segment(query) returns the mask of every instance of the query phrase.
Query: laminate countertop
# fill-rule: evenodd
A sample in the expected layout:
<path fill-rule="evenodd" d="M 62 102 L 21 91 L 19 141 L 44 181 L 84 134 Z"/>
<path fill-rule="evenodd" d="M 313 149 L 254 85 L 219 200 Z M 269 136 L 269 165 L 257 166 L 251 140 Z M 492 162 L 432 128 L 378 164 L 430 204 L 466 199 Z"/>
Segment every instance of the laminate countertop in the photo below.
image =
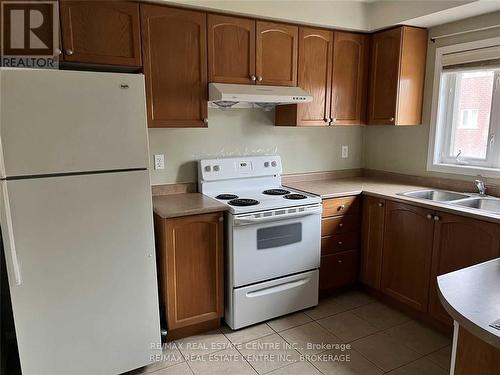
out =
<path fill-rule="evenodd" d="M 216 200 L 199 193 L 183 193 L 179 194 L 173 194 L 157 196 L 153 196 L 153 211 L 161 217 L 164 218 L 169 218 L 192 215 L 216 212 L 226 211 L 228 207 Z"/>
<path fill-rule="evenodd" d="M 378 197 L 384 199 L 389 199 L 422 207 L 460 215 L 500 224 L 500 214 L 491 213 L 461 206 L 456 206 L 444 203 L 421 199 L 411 198 L 397 194 L 404 192 L 425 189 L 433 189 L 429 186 L 413 185 L 390 181 L 383 181 L 375 179 L 362 177 L 350 178 L 315 180 L 292 182 L 285 182 L 283 185 L 299 190 L 317 195 L 324 199 L 353 195 L 358 195 L 363 194 Z"/>
<path fill-rule="evenodd" d="M 499 349 L 500 349 L 500 330 L 490 327 L 489 325 L 500 318 L 500 258 L 479 264 L 443 275 L 438 277 L 438 287 L 440 300 L 447 311 L 459 324 L 478 337 Z"/>

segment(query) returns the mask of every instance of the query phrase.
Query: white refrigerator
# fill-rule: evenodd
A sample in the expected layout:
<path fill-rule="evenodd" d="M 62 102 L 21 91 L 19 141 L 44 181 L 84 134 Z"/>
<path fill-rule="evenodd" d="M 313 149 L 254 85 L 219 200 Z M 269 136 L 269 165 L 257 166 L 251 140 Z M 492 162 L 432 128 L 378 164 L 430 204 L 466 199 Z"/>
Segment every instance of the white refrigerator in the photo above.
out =
<path fill-rule="evenodd" d="M 155 348 L 160 341 L 160 331 L 151 198 L 144 84 L 143 75 L 47 70 L 0 69 L 0 147 L 1 226 L 16 334 L 22 371 L 25 375 L 117 374 L 148 364 L 157 352 Z"/>

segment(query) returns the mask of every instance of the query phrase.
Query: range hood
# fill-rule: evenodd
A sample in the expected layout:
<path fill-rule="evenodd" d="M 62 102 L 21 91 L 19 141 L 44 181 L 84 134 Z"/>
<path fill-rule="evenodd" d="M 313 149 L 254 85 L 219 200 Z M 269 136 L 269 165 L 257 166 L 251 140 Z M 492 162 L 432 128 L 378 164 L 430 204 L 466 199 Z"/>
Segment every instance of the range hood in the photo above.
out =
<path fill-rule="evenodd" d="M 265 110 L 269 110 L 273 108 L 277 105 L 312 102 L 313 97 L 301 88 L 297 87 L 275 86 L 235 84 L 209 83 L 209 106 L 222 109 L 227 108 L 238 108 L 259 107 Z"/>

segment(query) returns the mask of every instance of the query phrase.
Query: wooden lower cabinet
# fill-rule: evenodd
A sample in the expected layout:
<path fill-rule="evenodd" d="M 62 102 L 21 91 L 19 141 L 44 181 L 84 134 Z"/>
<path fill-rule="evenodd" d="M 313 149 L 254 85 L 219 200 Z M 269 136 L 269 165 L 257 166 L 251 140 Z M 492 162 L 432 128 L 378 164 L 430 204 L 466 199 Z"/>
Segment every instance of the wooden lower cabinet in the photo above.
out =
<path fill-rule="evenodd" d="M 155 230 L 160 301 L 162 322 L 167 325 L 169 338 L 173 339 L 218 327 L 223 313 L 223 280 L 224 276 L 223 249 L 223 213 L 211 213 L 168 219 L 164 219 L 155 214 Z"/>
<path fill-rule="evenodd" d="M 432 262 L 431 273 L 431 282 L 429 304 L 429 312 L 432 317 L 446 324 L 451 325 L 452 320 L 440 303 L 437 290 L 437 276 L 476 264 L 496 258 L 500 256 L 500 227 L 495 224 L 465 217 L 446 213 L 436 213 L 435 218 Z"/>
<path fill-rule="evenodd" d="M 362 203 L 362 226 L 361 257 L 360 280 L 362 283 L 374 289 L 379 290 L 381 286 L 382 253 L 385 216 L 385 200 L 378 198 L 364 195 Z"/>
<path fill-rule="evenodd" d="M 326 255 L 321 257 L 320 275 L 319 279 L 320 291 L 327 291 L 353 283 L 357 280 L 359 265 L 359 252 L 356 250 L 352 250 Z"/>
<path fill-rule="evenodd" d="M 500 375 L 500 350 L 479 338 L 465 329 L 464 327 L 460 326 L 458 330 L 458 335 L 454 373 L 456 375 Z"/>
<path fill-rule="evenodd" d="M 429 291 L 429 281 L 433 240 L 433 230 L 434 226 L 433 213 L 427 209 L 390 201 L 386 206 L 383 253 L 382 260 L 381 291 L 386 294 L 421 312 L 427 311 Z"/>

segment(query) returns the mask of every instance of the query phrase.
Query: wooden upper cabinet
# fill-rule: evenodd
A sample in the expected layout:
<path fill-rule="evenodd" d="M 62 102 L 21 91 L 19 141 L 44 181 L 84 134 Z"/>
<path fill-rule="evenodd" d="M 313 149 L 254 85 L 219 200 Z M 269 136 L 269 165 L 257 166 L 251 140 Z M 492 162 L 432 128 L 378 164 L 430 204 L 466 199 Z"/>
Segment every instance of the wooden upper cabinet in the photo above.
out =
<path fill-rule="evenodd" d="M 148 119 L 149 127 L 205 127 L 207 123 L 207 59 L 206 36 L 206 13 L 146 4 L 141 4 L 142 36 Z"/>
<path fill-rule="evenodd" d="M 326 30 L 300 27 L 299 32 L 298 79 L 298 86 L 306 91 L 313 96 L 313 102 L 305 104 L 296 104 L 277 106 L 275 113 L 275 125 L 316 126 L 329 126 L 330 118 L 331 77 L 332 69 L 333 37 L 333 32 Z"/>
<path fill-rule="evenodd" d="M 422 312 L 427 311 L 429 288 L 429 279 L 433 239 L 434 220 L 431 212 L 426 209 L 405 204 L 388 201 L 386 205 L 385 225 L 382 256 L 381 290 L 386 294 Z"/>
<path fill-rule="evenodd" d="M 403 26 L 373 34 L 371 44 L 371 59 L 370 88 L 368 108 L 368 123 L 375 125 L 417 125 L 421 124 L 423 94 L 426 58 L 427 40 L 427 33 L 425 29 Z"/>
<path fill-rule="evenodd" d="M 256 66 L 257 84 L 267 85 L 296 86 L 297 82 L 298 31 L 298 26 L 270 22 L 256 21 Z"/>
<path fill-rule="evenodd" d="M 252 84 L 256 82 L 255 63 L 255 20 L 242 18 L 208 14 L 207 18 L 208 42 L 208 66 L 209 82 L 245 84 Z"/>
<path fill-rule="evenodd" d="M 452 214 L 444 213 L 437 213 L 438 220 L 435 222 L 433 251 L 431 273 L 431 282 L 429 306 L 429 313 L 435 318 L 446 324 L 452 325 L 452 320 L 440 303 L 437 290 L 437 276 L 476 264 L 496 258 L 500 256 L 500 227 L 499 225 Z"/>
<path fill-rule="evenodd" d="M 140 20 L 138 3 L 122 1 L 82 1 L 60 0 L 60 7 L 61 27 L 64 61 L 68 62 L 128 66 L 141 66 Z"/>
<path fill-rule="evenodd" d="M 375 289 L 380 289 L 381 283 L 382 252 L 384 231 L 385 209 L 385 201 L 382 199 L 364 195 L 362 205 L 362 236 L 361 259 L 361 265 L 360 278 L 363 283 Z"/>
<path fill-rule="evenodd" d="M 341 32 L 334 32 L 333 65 L 332 93 L 331 110 L 332 125 L 358 125 L 366 122 L 366 106 L 368 75 L 369 35 Z"/>

